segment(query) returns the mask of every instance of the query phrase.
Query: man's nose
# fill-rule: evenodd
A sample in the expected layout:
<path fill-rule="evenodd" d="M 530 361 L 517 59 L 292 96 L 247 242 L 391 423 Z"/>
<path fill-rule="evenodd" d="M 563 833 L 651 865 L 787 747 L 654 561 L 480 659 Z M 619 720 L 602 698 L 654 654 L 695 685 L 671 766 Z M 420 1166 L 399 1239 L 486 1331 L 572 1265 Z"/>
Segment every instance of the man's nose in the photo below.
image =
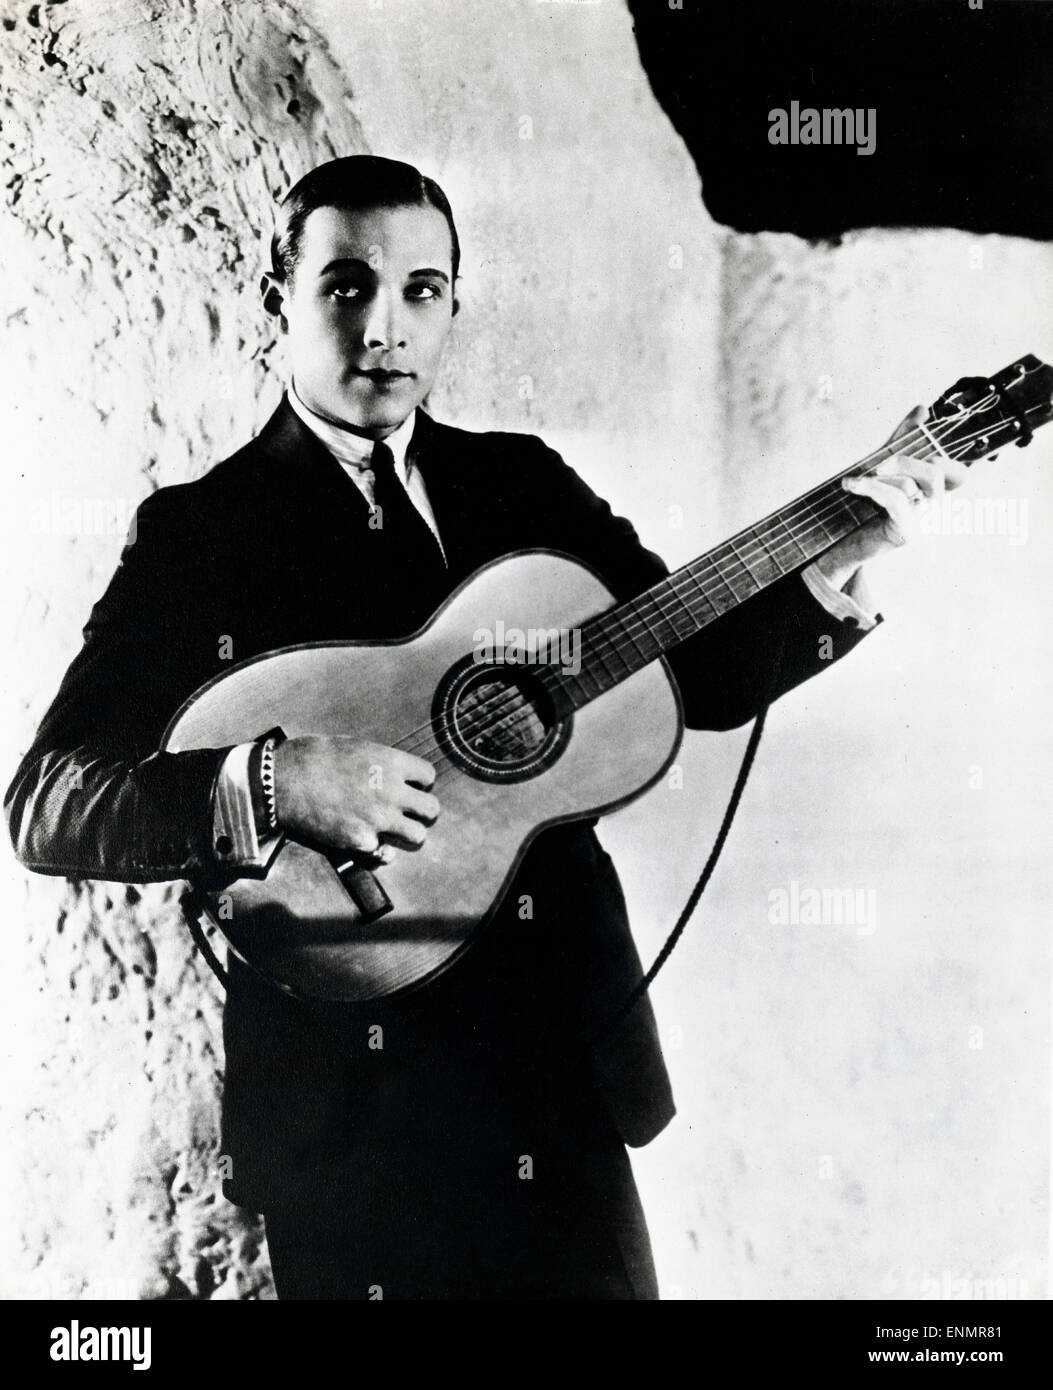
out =
<path fill-rule="evenodd" d="M 363 338 L 365 346 L 372 350 L 387 350 L 405 346 L 401 322 L 395 297 L 387 291 L 378 290 L 371 299 L 363 328 Z"/>

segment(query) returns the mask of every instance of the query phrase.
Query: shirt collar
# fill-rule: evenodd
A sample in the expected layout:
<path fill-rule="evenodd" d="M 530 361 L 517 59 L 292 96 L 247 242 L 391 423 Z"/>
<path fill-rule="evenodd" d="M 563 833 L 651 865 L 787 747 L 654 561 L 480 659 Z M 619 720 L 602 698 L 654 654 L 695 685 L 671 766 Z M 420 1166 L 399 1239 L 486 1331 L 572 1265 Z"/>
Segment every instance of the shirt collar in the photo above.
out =
<path fill-rule="evenodd" d="M 301 401 L 291 379 L 287 389 L 290 406 L 300 419 L 345 468 L 351 468 L 360 472 L 370 469 L 374 442 L 340 427 L 312 411 Z M 382 441 L 391 449 L 397 475 L 405 481 L 412 466 L 412 461 L 407 459 L 407 453 L 414 431 L 416 416 L 415 410 L 400 426 Z"/>

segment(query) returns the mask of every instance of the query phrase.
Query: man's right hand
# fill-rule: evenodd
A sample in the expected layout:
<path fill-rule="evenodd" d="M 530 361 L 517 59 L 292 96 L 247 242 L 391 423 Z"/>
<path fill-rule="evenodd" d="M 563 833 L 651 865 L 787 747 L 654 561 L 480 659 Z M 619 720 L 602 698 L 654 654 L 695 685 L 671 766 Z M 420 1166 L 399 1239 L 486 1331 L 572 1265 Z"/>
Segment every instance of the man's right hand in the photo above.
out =
<path fill-rule="evenodd" d="M 291 737 L 276 747 L 274 764 L 275 808 L 280 828 L 294 839 L 313 845 L 372 854 L 387 844 L 406 849 L 419 849 L 439 813 L 439 802 L 430 792 L 436 776 L 434 767 L 424 759 L 378 743 L 363 742 L 350 737 Z"/>

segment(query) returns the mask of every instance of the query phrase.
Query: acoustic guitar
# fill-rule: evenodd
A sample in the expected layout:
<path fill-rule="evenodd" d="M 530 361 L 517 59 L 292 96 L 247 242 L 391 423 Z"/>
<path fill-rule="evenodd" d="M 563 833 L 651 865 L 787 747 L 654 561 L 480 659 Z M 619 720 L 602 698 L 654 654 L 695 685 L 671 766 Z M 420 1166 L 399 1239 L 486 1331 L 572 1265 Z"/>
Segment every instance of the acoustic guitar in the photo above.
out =
<path fill-rule="evenodd" d="M 548 551 L 521 551 L 489 563 L 461 585 L 413 637 L 387 643 L 338 641 L 281 648 L 244 662 L 200 688 L 174 715 L 161 745 L 168 752 L 239 744 L 278 727 L 288 736 L 337 734 L 372 740 L 418 754 L 435 764 L 442 812 L 419 851 L 401 851 L 386 865 L 285 840 L 264 877 L 246 877 L 200 899 L 205 912 L 240 958 L 297 997 L 360 1002 L 420 985 L 449 965 L 496 910 L 530 842 L 547 826 L 620 808 L 655 784 L 676 756 L 683 728 L 679 696 L 662 656 L 775 581 L 798 570 L 878 513 L 872 502 L 843 490 L 842 478 L 870 472 L 894 452 L 973 463 L 1013 441 L 1022 447 L 1053 414 L 1053 369 L 1028 354 L 990 378 L 963 378 L 932 406 L 924 423 L 686 565 L 628 603 L 618 604 L 598 576 L 572 557 Z"/>

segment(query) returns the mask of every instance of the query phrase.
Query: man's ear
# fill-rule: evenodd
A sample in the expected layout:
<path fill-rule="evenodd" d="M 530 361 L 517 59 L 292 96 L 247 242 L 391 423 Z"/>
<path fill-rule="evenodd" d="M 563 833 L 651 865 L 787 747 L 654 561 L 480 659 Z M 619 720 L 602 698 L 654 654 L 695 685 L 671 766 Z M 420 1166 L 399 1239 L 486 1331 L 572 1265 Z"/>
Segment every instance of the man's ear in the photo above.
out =
<path fill-rule="evenodd" d="M 264 309 L 267 313 L 280 319 L 282 332 L 287 331 L 287 322 L 283 309 L 287 291 L 286 281 L 272 272 L 266 272 L 260 280 L 260 290 Z"/>

